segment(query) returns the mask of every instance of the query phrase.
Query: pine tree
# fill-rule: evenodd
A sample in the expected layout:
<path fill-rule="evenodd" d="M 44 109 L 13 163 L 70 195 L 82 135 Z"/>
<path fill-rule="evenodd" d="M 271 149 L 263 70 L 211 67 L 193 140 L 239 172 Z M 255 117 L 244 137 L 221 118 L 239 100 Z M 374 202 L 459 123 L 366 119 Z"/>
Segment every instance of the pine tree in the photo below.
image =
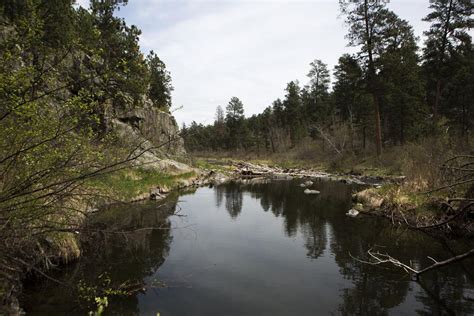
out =
<path fill-rule="evenodd" d="M 225 147 L 224 146 L 227 136 L 227 131 L 225 123 L 225 116 L 224 111 L 220 105 L 216 109 L 215 119 L 214 124 L 214 128 L 215 132 L 214 137 L 216 140 L 216 147 L 221 149 Z"/>
<path fill-rule="evenodd" d="M 226 107 L 226 116 L 225 120 L 229 135 L 227 142 L 227 147 L 230 149 L 240 149 L 244 144 L 245 136 L 246 136 L 243 104 L 238 97 L 232 97 L 230 101 Z"/>
<path fill-rule="evenodd" d="M 172 97 L 171 94 L 174 89 L 171 83 L 171 76 L 169 72 L 166 68 L 165 63 L 151 50 L 146 59 L 147 64 L 149 73 L 149 85 L 148 94 L 153 103 L 155 107 L 167 109 L 171 107 L 172 101 L 171 102 Z"/>
<path fill-rule="evenodd" d="M 399 19 L 396 15 L 391 15 L 386 19 L 387 26 L 381 34 L 385 41 L 384 50 L 380 53 L 379 66 L 380 87 L 383 95 L 382 110 L 386 138 L 390 139 L 395 143 L 403 144 L 408 139 L 413 140 L 417 138 L 420 132 L 424 130 L 423 125 L 427 118 L 424 99 L 424 87 L 420 72 L 420 68 L 418 62 L 416 39 L 412 28 L 407 21 Z"/>
<path fill-rule="evenodd" d="M 472 17 L 473 3 L 471 0 L 433 0 L 429 2 L 431 11 L 423 20 L 432 23 L 429 30 L 425 32 L 427 38 L 423 55 L 430 85 L 434 91 L 434 99 L 432 94 L 429 95 L 431 100 L 434 119 L 437 119 L 444 87 L 448 84 L 450 71 L 449 60 L 457 48 L 471 42 L 471 38 L 467 31 L 474 26 L 474 21 Z"/>
<path fill-rule="evenodd" d="M 122 6 L 127 4 L 127 1 L 113 1 L 91 0 L 90 5 L 90 9 L 93 19 L 94 32 L 98 34 L 97 42 L 87 43 L 91 46 L 95 46 L 101 60 L 96 66 L 97 73 L 101 74 L 104 94 L 100 101 L 102 103 L 107 99 L 112 100 L 114 107 L 123 107 L 130 104 L 130 98 L 138 106 L 142 101 L 142 96 L 146 93 L 147 85 L 147 80 L 143 79 L 147 77 L 147 68 L 143 55 L 140 51 L 138 42 L 141 31 L 134 25 L 128 26 L 124 20 L 115 16 L 114 12 Z"/>
<path fill-rule="evenodd" d="M 341 12 L 346 15 L 346 22 L 349 28 L 349 32 L 347 36 L 350 46 L 360 47 L 360 52 L 359 56 L 363 62 L 364 75 L 366 82 L 366 89 L 372 95 L 375 127 L 375 138 L 376 152 L 379 157 L 382 151 L 381 109 L 380 104 L 382 95 L 381 80 L 379 74 L 381 67 L 381 56 L 388 48 L 392 44 L 389 39 L 396 32 L 393 28 L 401 25 L 396 14 L 386 8 L 384 3 L 380 1 L 362 0 L 348 2 L 341 2 Z"/>
<path fill-rule="evenodd" d="M 309 124 L 315 123 L 328 122 L 331 111 L 328 100 L 329 95 L 330 75 L 327 65 L 320 60 L 317 59 L 310 63 L 311 69 L 307 75 L 310 79 L 309 86 L 302 91 L 302 98 L 304 98 L 305 107 L 305 111 L 307 115 L 306 119 L 309 120 Z"/>
<path fill-rule="evenodd" d="M 284 110 L 285 126 L 289 134 L 292 148 L 293 148 L 304 135 L 304 127 L 302 124 L 302 105 L 300 95 L 301 90 L 299 86 L 297 81 L 292 81 L 287 84 L 286 91 L 287 93 L 283 102 Z"/>

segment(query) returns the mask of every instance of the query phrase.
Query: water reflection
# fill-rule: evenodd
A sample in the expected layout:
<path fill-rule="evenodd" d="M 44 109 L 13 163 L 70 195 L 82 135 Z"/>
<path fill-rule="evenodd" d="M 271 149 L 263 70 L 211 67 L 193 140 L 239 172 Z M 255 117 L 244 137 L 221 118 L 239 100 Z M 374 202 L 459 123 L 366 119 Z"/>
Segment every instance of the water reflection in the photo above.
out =
<path fill-rule="evenodd" d="M 350 205 L 350 198 L 353 188 L 343 183 L 316 181 L 312 188 L 321 191 L 321 195 L 305 195 L 299 184 L 304 180 L 282 181 L 270 181 L 263 179 L 252 179 L 217 186 L 212 190 L 204 188 L 182 197 L 183 214 L 194 227 L 192 233 L 180 230 L 148 230 L 150 226 L 169 228 L 171 223 L 165 217 L 175 211 L 178 197 L 171 197 L 165 206 L 145 205 L 122 209 L 116 208 L 95 217 L 89 228 L 118 231 L 137 230 L 132 234 L 112 234 L 97 232 L 84 246 L 87 252 L 80 262 L 59 275 L 61 279 L 73 284 L 82 279 L 92 283 L 104 272 L 108 272 L 115 286 L 130 279 L 149 288 L 144 293 L 113 301 L 109 310 L 110 315 L 156 314 L 157 310 L 163 315 L 206 315 L 211 314 L 310 315 L 315 314 L 360 315 L 416 314 L 423 315 L 468 315 L 474 313 L 474 285 L 471 272 L 474 261 L 470 260 L 424 275 L 422 284 L 412 282 L 405 273 L 392 267 L 370 266 L 357 261 L 353 257 L 364 257 L 368 248 L 377 247 L 381 251 L 389 253 L 403 262 L 411 262 L 421 267 L 431 263 L 428 254 L 440 261 L 463 251 L 467 244 L 460 242 L 441 243 L 419 232 L 395 229 L 384 220 L 370 217 L 350 218 L 344 215 Z M 78 306 L 73 307 L 74 293 L 65 294 L 55 283 L 29 288 L 30 296 L 25 301 L 32 314 L 44 314 L 54 306 L 55 314 L 80 312 Z M 149 289 L 156 277 L 172 280 L 186 280 L 172 289 L 153 291 Z"/>
<path fill-rule="evenodd" d="M 415 298 L 421 305 L 416 311 L 419 315 L 438 315 L 451 314 L 468 315 L 474 313 L 474 300 L 473 280 L 468 269 L 462 269 L 466 262 L 425 276 L 425 282 L 421 284 L 412 283 L 405 273 L 392 267 L 377 267 L 364 264 L 354 259 L 354 257 L 364 257 L 368 248 L 380 246 L 380 250 L 391 254 L 403 262 L 412 262 L 421 266 L 426 266 L 432 263 L 426 256 L 431 255 L 441 260 L 457 252 L 447 253 L 442 244 L 419 232 L 395 229 L 380 219 L 352 219 L 344 216 L 344 211 L 350 208 L 350 196 L 353 188 L 342 183 L 318 181 L 312 187 L 322 192 L 319 196 L 305 196 L 297 181 L 280 181 L 274 182 L 249 180 L 215 188 L 216 201 L 225 198 L 225 205 L 230 217 L 235 218 L 241 213 L 243 194 L 250 193 L 251 197 L 257 199 L 265 212 L 271 211 L 275 217 L 283 217 L 285 233 L 289 237 L 294 237 L 299 231 L 304 237 L 304 244 L 309 258 L 316 259 L 322 255 L 329 246 L 342 275 L 352 282 L 352 286 L 342 289 L 342 302 L 336 309 L 338 315 L 388 315 L 390 310 L 406 302 L 409 291 L 417 291 Z M 463 252 L 462 245 L 457 253 Z M 474 263 L 471 259 L 468 264 Z"/>
<path fill-rule="evenodd" d="M 242 209 L 243 192 L 249 192 L 252 198 L 259 200 L 263 211 L 271 211 L 275 217 L 284 217 L 285 232 L 288 237 L 293 237 L 299 229 L 306 238 L 307 257 L 315 259 L 322 255 L 328 243 L 328 235 L 332 228 L 328 217 L 350 206 L 351 187 L 337 182 L 316 182 L 312 188 L 322 191 L 320 195 L 314 196 L 304 195 L 303 190 L 295 181 L 279 181 L 273 182 L 263 179 L 244 180 L 215 188 L 215 197 L 219 207 L 224 197 L 226 209 L 231 217 L 235 219 L 240 213 Z"/>
<path fill-rule="evenodd" d="M 175 213 L 178 198 L 176 194 L 162 204 L 153 203 L 141 205 L 134 205 L 131 211 L 130 205 L 115 206 L 98 214 L 87 223 L 82 244 L 84 254 L 78 262 L 67 267 L 62 271 L 52 276 L 65 282 L 66 287 L 46 280 L 27 286 L 27 295 L 24 299 L 24 305 L 29 315 L 59 315 L 63 314 L 84 315 L 85 311 L 91 309 L 91 306 L 86 306 L 77 298 L 80 294 L 77 287 L 81 283 L 88 286 L 101 288 L 105 278 L 110 279 L 110 283 L 107 282 L 107 288 L 116 289 L 123 287 L 134 292 L 146 286 L 144 280 L 154 275 L 168 255 L 172 238 L 168 216 Z M 111 303 L 106 312 L 111 315 L 139 315 L 137 294 L 128 296 L 109 296 Z M 36 295 L 43 292 L 48 294 L 44 295 Z"/>
<path fill-rule="evenodd" d="M 243 200 L 242 192 L 239 185 L 236 183 L 231 183 L 225 187 L 224 193 L 225 199 L 225 205 L 226 209 L 231 217 L 231 218 L 236 219 L 239 214 L 241 213 Z M 220 191 L 219 187 L 216 189 L 216 195 L 219 195 L 217 191 Z"/>

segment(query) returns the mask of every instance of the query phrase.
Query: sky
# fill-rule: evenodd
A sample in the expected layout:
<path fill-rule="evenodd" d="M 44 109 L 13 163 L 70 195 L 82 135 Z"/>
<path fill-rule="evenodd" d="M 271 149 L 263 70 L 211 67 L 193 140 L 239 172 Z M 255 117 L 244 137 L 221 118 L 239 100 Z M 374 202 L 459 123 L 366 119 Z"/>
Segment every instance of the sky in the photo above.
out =
<path fill-rule="evenodd" d="M 142 52 L 155 51 L 164 62 L 171 73 L 174 88 L 172 110 L 179 124 L 193 122 L 209 124 L 214 121 L 216 106 L 221 105 L 224 109 L 232 96 L 242 99 L 246 116 L 260 113 L 276 99 L 284 97 L 286 84 L 292 80 L 298 80 L 303 87 L 308 81 L 309 62 L 320 58 L 332 70 L 341 54 L 357 51 L 346 44 L 347 28 L 344 24 L 344 17 L 340 15 L 338 0 L 129 0 L 128 4 L 120 9 L 117 15 L 125 18 L 128 24 L 137 25 L 142 31 L 140 42 Z M 422 34 L 430 25 L 420 20 L 429 12 L 429 0 L 391 0 L 387 6 L 402 18 L 410 22 L 422 44 Z M 87 7 L 88 0 L 77 0 L 80 5 Z"/>

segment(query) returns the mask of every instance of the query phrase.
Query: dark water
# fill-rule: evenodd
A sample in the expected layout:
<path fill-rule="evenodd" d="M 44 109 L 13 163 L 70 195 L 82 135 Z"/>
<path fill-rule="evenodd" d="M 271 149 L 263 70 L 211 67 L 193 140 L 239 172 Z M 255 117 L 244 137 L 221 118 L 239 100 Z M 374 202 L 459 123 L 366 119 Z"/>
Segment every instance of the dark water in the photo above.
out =
<path fill-rule="evenodd" d="M 91 231 L 102 230 L 88 237 L 84 259 L 53 275 L 69 286 L 62 286 L 52 282 L 38 280 L 27 287 L 23 304 L 30 315 L 84 314 L 89 307 L 79 299 L 77 284 L 116 287 L 125 282 L 131 287 L 143 289 L 127 297 L 110 297 L 106 315 L 192 315 L 468 315 L 474 313 L 474 262 L 470 260 L 428 273 L 420 283 L 414 282 L 402 271 L 386 266 L 369 266 L 352 258 L 364 257 L 368 248 L 375 247 L 407 263 L 411 261 L 421 267 L 431 264 L 427 256 L 442 260 L 464 250 L 469 246 L 466 242 L 441 243 L 422 233 L 393 228 L 387 221 L 371 217 L 351 218 L 344 215 L 350 206 L 352 187 L 336 182 L 318 182 L 313 187 L 321 191 L 319 196 L 305 195 L 298 185 L 302 180 L 262 183 L 231 183 L 212 188 L 200 188 L 195 192 L 169 198 L 164 205 L 151 204 L 115 207 L 95 217 L 89 225 Z M 116 233 L 141 228 L 133 233 Z M 161 226 L 160 230 L 147 229 L 153 226 Z"/>

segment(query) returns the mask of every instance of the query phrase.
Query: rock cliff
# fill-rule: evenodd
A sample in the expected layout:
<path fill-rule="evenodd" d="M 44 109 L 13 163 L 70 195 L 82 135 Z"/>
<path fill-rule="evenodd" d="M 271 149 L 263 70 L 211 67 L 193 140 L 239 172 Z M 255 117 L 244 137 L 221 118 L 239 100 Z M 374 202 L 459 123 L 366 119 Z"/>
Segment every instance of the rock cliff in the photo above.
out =
<path fill-rule="evenodd" d="M 192 169 L 185 164 L 175 160 L 186 161 L 188 159 L 183 140 L 179 133 L 179 128 L 174 117 L 170 114 L 152 106 L 151 101 L 145 101 L 144 106 L 128 109 L 118 109 L 115 107 L 107 112 L 107 128 L 114 130 L 123 141 L 135 144 L 140 144 L 139 150 L 148 150 L 134 163 L 145 168 L 151 168 L 168 172 L 186 172 Z"/>

